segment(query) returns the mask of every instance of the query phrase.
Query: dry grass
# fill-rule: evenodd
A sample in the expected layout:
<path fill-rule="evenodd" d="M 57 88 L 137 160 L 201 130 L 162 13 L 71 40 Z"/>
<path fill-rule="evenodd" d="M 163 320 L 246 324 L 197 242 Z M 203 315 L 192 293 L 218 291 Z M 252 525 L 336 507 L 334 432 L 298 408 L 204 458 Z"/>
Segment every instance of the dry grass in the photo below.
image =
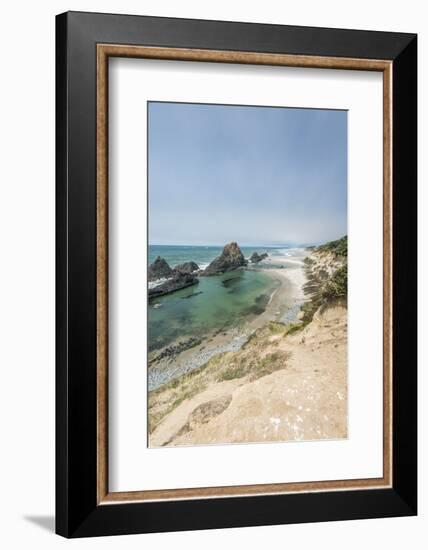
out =
<path fill-rule="evenodd" d="M 244 383 L 255 380 L 279 370 L 286 368 L 290 353 L 279 350 L 272 352 L 272 344 L 277 345 L 282 338 L 288 335 L 291 325 L 271 321 L 267 326 L 255 332 L 241 349 L 235 352 L 228 352 L 220 354 L 212 358 L 203 366 L 188 373 L 149 393 L 149 432 L 152 433 L 159 423 L 185 400 L 190 399 L 202 392 L 212 383 L 220 383 L 240 379 Z"/>
<path fill-rule="evenodd" d="M 255 380 L 267 375 L 271 374 L 277 370 L 280 370 L 286 367 L 286 362 L 289 357 L 289 353 L 277 351 L 276 352 L 268 354 L 262 357 L 260 355 L 246 356 L 242 357 L 238 364 L 233 364 L 222 369 L 219 373 L 217 380 L 218 382 L 241 378 L 248 377 L 249 381 Z"/>

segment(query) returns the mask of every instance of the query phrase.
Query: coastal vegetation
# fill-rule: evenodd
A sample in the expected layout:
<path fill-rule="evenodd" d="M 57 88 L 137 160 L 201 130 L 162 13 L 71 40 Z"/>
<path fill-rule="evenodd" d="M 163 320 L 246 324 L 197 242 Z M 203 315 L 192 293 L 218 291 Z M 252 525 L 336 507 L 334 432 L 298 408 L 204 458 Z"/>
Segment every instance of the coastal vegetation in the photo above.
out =
<path fill-rule="evenodd" d="M 333 254 L 337 257 L 347 257 L 347 235 L 337 240 L 331 241 L 319 246 L 314 249 L 317 253 L 329 252 Z"/>
<path fill-rule="evenodd" d="M 308 300 L 303 304 L 301 318 L 303 325 L 309 323 L 318 309 L 326 306 L 332 302 L 338 300 L 346 304 L 347 292 L 347 235 L 340 239 L 326 243 L 317 247 L 310 248 L 310 254 L 304 261 L 307 281 L 304 286 L 304 290 Z"/>

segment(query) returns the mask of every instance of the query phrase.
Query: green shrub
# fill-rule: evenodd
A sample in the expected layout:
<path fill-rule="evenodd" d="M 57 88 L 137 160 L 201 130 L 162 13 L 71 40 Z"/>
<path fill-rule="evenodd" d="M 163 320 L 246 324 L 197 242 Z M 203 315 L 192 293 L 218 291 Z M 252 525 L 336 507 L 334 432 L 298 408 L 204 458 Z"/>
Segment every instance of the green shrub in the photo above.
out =
<path fill-rule="evenodd" d="M 347 263 L 345 265 L 337 269 L 332 276 L 323 287 L 322 292 L 323 298 L 328 300 L 336 298 L 347 297 Z"/>
<path fill-rule="evenodd" d="M 314 252 L 328 252 L 343 259 L 344 264 L 340 267 L 330 276 L 326 270 L 322 269 L 317 273 L 311 270 L 312 265 L 312 261 L 305 262 L 306 266 L 307 280 L 303 288 L 305 293 L 308 297 L 308 301 L 304 303 L 301 309 L 303 316 L 302 320 L 304 325 L 310 322 L 318 308 L 326 304 L 330 301 L 347 296 L 347 235 L 340 239 L 318 246 Z"/>
<path fill-rule="evenodd" d="M 288 326 L 286 334 L 289 335 L 296 333 L 303 329 L 306 325 L 305 323 L 300 323 L 302 322 L 298 323 L 291 324 Z"/>
<path fill-rule="evenodd" d="M 328 243 L 319 246 L 315 249 L 320 252 L 333 252 L 336 256 L 340 256 L 347 257 L 347 235 L 337 240 L 328 242 Z"/>
<path fill-rule="evenodd" d="M 269 323 L 269 327 L 270 331 L 274 334 L 282 334 L 286 331 L 287 327 L 287 325 L 281 322 L 275 321 L 270 321 Z"/>
<path fill-rule="evenodd" d="M 217 376 L 217 381 L 226 381 L 244 377 L 246 376 L 251 368 L 247 362 L 244 361 L 236 366 L 229 366 L 220 372 L 218 378 Z"/>

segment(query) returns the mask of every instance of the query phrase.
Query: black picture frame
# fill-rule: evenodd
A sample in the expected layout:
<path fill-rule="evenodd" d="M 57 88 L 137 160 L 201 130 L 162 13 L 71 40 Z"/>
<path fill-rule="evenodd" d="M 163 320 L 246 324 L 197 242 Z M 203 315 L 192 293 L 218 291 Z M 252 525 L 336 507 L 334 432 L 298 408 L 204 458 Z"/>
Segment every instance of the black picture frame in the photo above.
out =
<path fill-rule="evenodd" d="M 409 34 L 120 15 L 68 12 L 56 17 L 56 388 L 56 533 L 66 537 L 77 537 L 326 521 L 416 515 L 417 508 L 417 160 L 417 35 Z M 391 488 L 331 491 L 224 498 L 97 504 L 97 458 L 96 287 L 96 172 L 97 168 L 96 117 L 96 47 L 99 43 L 275 53 L 312 56 L 328 56 L 392 61 L 393 95 L 392 123 L 393 131 L 392 147 L 393 207 L 392 245 L 393 305 L 392 313 L 393 349 L 393 479 Z"/>

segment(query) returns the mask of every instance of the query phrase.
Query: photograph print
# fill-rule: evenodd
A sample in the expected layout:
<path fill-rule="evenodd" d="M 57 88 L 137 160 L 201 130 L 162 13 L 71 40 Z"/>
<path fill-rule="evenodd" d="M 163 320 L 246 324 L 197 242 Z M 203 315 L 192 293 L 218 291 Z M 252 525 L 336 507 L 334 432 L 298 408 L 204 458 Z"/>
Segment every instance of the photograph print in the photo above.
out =
<path fill-rule="evenodd" d="M 148 366 L 148 447 L 161 447 L 347 439 L 347 114 L 345 110 L 160 102 L 148 102 L 148 268 L 147 272 Z"/>

